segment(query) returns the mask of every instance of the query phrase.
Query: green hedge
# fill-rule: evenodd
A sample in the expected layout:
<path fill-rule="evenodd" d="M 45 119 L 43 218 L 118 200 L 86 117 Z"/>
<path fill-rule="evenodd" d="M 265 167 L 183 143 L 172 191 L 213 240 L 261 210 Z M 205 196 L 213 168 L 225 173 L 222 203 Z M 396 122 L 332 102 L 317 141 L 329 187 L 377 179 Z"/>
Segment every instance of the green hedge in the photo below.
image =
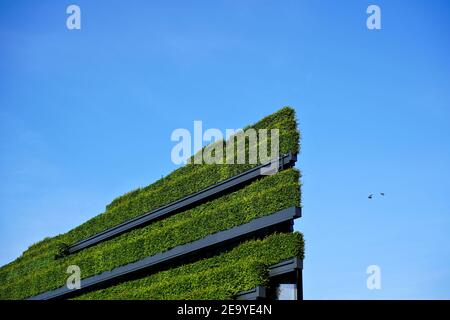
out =
<path fill-rule="evenodd" d="M 36 264 L 30 263 L 21 268 L 10 271 L 6 282 L 0 286 L 0 298 L 22 298 L 40 293 L 63 285 L 67 277 L 66 270 L 68 265 L 78 265 L 81 269 L 83 278 L 120 266 L 169 249 L 204 237 L 209 234 L 237 226 L 258 217 L 264 216 L 288 207 L 299 205 L 300 201 L 299 184 L 299 172 L 293 168 L 274 175 L 265 177 L 256 181 L 242 189 L 178 214 L 156 222 L 145 227 L 131 231 L 118 237 L 61 259 L 48 259 L 44 265 L 38 258 Z"/>
<path fill-rule="evenodd" d="M 82 268 L 82 277 L 87 277 L 171 248 L 177 245 L 198 239 L 210 233 L 229 228 L 249 221 L 253 219 L 287 207 L 300 204 L 299 184 L 298 183 L 299 173 L 294 170 L 288 170 L 257 181 L 245 188 L 238 191 L 150 225 L 144 228 L 135 230 L 67 257 L 56 260 L 54 258 L 60 247 L 80 240 L 138 215 L 166 204 L 216 183 L 248 169 L 254 165 L 204 165 L 186 165 L 147 187 L 136 190 L 114 200 L 107 208 L 106 212 L 90 220 L 65 234 L 46 239 L 32 246 L 13 262 L 0 268 L 0 299 L 18 299 L 34 295 L 63 285 L 67 276 L 65 272 L 68 265 L 77 264 Z M 264 128 L 280 128 L 280 153 L 299 151 L 299 138 L 294 111 L 289 108 L 284 108 L 250 127 L 257 129 Z"/>
<path fill-rule="evenodd" d="M 42 256 L 42 260 L 51 259 L 61 244 L 70 244 L 86 238 L 129 219 L 155 209 L 212 185 L 253 167 L 253 165 L 200 165 L 190 164 L 176 170 L 167 176 L 153 183 L 146 187 L 135 190 L 113 200 L 107 207 L 105 212 L 93 218 L 65 234 L 46 239 L 31 246 L 15 261 L 5 266 L 0 269 L 0 282 L 4 273 L 21 266 L 20 262 L 28 257 Z M 260 129 L 265 128 L 269 129 L 276 128 L 280 129 L 280 153 L 286 153 L 290 151 L 295 153 L 299 151 L 299 135 L 294 110 L 286 106 L 277 112 L 246 128 Z"/>
<path fill-rule="evenodd" d="M 254 240 L 246 242 L 230 251 L 217 256 L 154 274 L 144 278 L 119 284 L 115 286 L 81 295 L 75 299 L 126 299 L 135 300 L 144 299 L 148 300 L 217 299 L 232 299 L 237 293 L 251 289 L 259 285 L 268 286 L 268 276 L 267 267 L 296 256 L 303 258 L 304 247 L 303 236 L 299 232 L 290 234 L 274 234 L 262 240 Z"/>
<path fill-rule="evenodd" d="M 129 219 L 177 200 L 183 197 L 201 190 L 207 187 L 224 180 L 248 169 L 255 165 L 228 165 L 220 164 L 204 165 L 189 164 L 173 172 L 169 175 L 144 188 L 138 189 L 114 200 L 107 207 L 106 212 L 92 219 L 69 233 L 64 241 L 71 243 L 83 239 Z M 286 107 L 277 112 L 272 115 L 265 118 L 248 128 L 260 129 L 265 128 L 269 129 L 276 128 L 280 128 L 280 153 L 282 154 L 290 151 L 295 153 L 299 151 L 299 135 L 294 110 Z"/>

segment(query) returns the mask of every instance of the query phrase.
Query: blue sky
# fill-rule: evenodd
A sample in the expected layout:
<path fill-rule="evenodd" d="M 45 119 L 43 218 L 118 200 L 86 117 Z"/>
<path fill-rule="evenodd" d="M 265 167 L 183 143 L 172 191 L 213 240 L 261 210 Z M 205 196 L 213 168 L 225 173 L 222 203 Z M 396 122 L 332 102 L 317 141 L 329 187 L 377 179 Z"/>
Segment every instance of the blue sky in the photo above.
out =
<path fill-rule="evenodd" d="M 0 265 L 11 261 L 31 244 L 45 237 L 65 232 L 103 211 L 106 204 L 115 197 L 137 187 L 146 185 L 177 168 L 170 160 L 172 130 L 179 128 L 192 129 L 194 120 L 202 120 L 205 128 L 238 128 L 253 122 L 285 105 L 296 108 L 303 137 L 298 166 L 303 172 L 303 216 L 295 225 L 306 237 L 304 288 L 306 299 L 411 299 L 450 298 L 450 174 L 448 168 L 450 161 L 450 61 L 450 25 L 448 1 L 277 1 L 74 1 L 2 1 L 0 5 L 0 242 Z M 66 29 L 66 7 L 73 2 L 82 8 L 82 30 Z M 367 30 L 366 24 L 368 4 L 379 4 L 382 14 L 382 30 Z M 373 264 L 381 266 L 382 290 L 366 289 L 366 268 Z"/>

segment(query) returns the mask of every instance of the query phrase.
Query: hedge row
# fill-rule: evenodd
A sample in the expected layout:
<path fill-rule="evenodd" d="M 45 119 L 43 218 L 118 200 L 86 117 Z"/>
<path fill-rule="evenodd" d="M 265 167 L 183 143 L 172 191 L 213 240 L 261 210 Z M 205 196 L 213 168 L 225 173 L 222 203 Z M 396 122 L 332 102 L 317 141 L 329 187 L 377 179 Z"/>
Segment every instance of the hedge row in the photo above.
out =
<path fill-rule="evenodd" d="M 173 172 L 167 176 L 144 188 L 138 189 L 114 200 L 107 207 L 106 212 L 92 219 L 69 233 L 64 241 L 71 243 L 81 240 L 127 220 L 177 200 L 183 197 L 201 190 L 233 176 L 254 166 L 249 164 L 245 165 L 205 164 L 201 165 L 189 164 Z M 280 153 L 282 154 L 290 151 L 296 153 L 299 149 L 299 135 L 295 118 L 295 113 L 293 109 L 288 108 L 284 108 L 272 115 L 265 118 L 252 126 L 247 128 L 261 129 L 265 128 L 269 129 L 276 128 L 280 129 Z"/>
<path fill-rule="evenodd" d="M 163 220 L 142 229 L 135 230 L 116 238 L 62 259 L 53 260 L 59 246 L 73 243 L 141 214 L 157 208 L 219 182 L 250 168 L 255 165 L 204 165 L 186 165 L 147 187 L 136 190 L 114 200 L 107 208 L 105 212 L 65 234 L 46 239 L 32 246 L 13 262 L 0 269 L 0 299 L 18 299 L 34 295 L 63 285 L 67 276 L 65 272 L 67 265 L 76 264 L 82 268 L 83 277 L 87 277 L 171 248 L 177 245 L 193 241 L 214 232 L 229 228 L 293 205 L 299 205 L 300 201 L 298 186 L 298 173 L 291 170 L 258 181 L 246 188 L 234 193 Z M 299 137 L 294 111 L 288 107 L 283 109 L 247 128 L 262 129 L 280 128 L 280 153 L 299 152 Z"/>
<path fill-rule="evenodd" d="M 165 205 L 190 194 L 194 193 L 246 170 L 255 165 L 209 165 L 205 164 L 201 165 L 190 164 L 176 170 L 167 176 L 146 187 L 135 190 L 113 200 L 107 207 L 105 212 L 93 218 L 65 234 L 46 239 L 29 247 L 18 259 L 0 269 L 0 282 L 5 282 L 5 275 L 16 269 L 25 267 L 29 263 L 30 259 L 34 260 L 36 268 L 42 265 L 46 265 L 54 256 L 54 252 L 58 251 L 59 246 L 73 243 L 93 235 L 127 220 Z M 286 153 L 290 151 L 295 153 L 299 152 L 299 134 L 295 117 L 295 111 L 289 107 L 285 107 L 251 126 L 244 128 L 265 129 L 279 128 L 280 132 L 280 154 Z"/>
<path fill-rule="evenodd" d="M 154 274 L 144 278 L 119 284 L 108 288 L 84 294 L 75 298 L 92 300 L 99 299 L 129 300 L 149 299 L 153 300 L 214 299 L 232 299 L 237 293 L 251 289 L 259 285 L 268 286 L 268 276 L 267 267 L 296 256 L 303 258 L 304 244 L 302 234 L 297 233 L 289 234 L 274 234 L 262 240 L 254 240 L 246 242 L 230 251 L 223 254 L 165 271 Z"/>
<path fill-rule="evenodd" d="M 186 243 L 200 239 L 209 234 L 228 229 L 291 206 L 296 206 L 300 205 L 299 172 L 294 169 L 288 169 L 271 176 L 263 177 L 244 188 L 165 219 L 158 221 L 143 228 L 134 230 L 108 241 L 104 242 L 61 259 L 48 259 L 44 260 L 40 257 L 28 258 L 28 263 L 19 268 L 10 270 L 0 285 L 0 299 L 12 298 L 19 299 L 31 296 L 64 285 L 67 277 L 66 270 L 68 265 L 78 265 L 81 269 L 83 278 L 109 270 L 121 265 L 127 264 Z"/>

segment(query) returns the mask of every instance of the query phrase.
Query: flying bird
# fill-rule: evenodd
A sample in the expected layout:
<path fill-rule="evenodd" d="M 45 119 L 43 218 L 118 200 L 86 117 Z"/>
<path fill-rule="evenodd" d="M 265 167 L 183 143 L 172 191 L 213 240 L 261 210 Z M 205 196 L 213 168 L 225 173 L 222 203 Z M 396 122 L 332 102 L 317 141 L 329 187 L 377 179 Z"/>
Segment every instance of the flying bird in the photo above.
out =
<path fill-rule="evenodd" d="M 382 196 L 385 196 L 385 193 L 384 192 L 380 192 L 381 197 Z"/>
<path fill-rule="evenodd" d="M 370 194 L 368 197 L 368 199 L 372 199 L 373 195 L 374 194 Z"/>

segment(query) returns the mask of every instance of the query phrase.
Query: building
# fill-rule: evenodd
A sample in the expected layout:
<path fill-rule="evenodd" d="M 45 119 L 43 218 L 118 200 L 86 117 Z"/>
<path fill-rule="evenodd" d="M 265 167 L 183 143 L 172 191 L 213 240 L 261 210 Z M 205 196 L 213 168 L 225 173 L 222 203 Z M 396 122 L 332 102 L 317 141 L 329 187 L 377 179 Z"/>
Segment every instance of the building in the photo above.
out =
<path fill-rule="evenodd" d="M 304 251 L 303 235 L 293 231 L 293 221 L 301 216 L 300 172 L 293 168 L 299 151 L 299 133 L 294 110 L 286 107 L 248 127 L 256 129 L 280 129 L 279 142 L 278 173 L 268 175 L 261 173 L 272 163 L 252 164 L 188 164 L 150 185 L 133 191 L 113 200 L 101 214 L 65 234 L 46 239 L 32 246 L 13 262 L 0 268 L 0 299 L 7 299 L 272 299 L 302 299 L 302 266 Z M 67 283 L 69 265 L 80 269 L 81 277 L 81 288 L 71 288 Z"/>

